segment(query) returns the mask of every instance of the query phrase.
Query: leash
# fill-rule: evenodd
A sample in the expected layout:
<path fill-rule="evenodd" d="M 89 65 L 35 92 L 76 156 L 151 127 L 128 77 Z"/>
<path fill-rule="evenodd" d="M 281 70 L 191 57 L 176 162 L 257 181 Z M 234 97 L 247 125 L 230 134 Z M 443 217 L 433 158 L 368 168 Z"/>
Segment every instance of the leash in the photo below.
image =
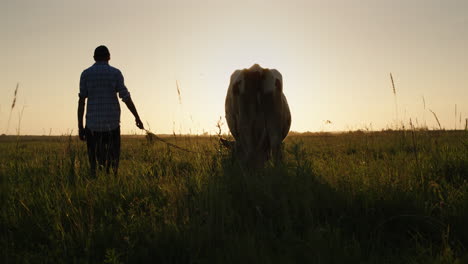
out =
<path fill-rule="evenodd" d="M 190 150 L 179 146 L 169 142 L 162 138 L 158 136 L 154 133 L 147 129 L 144 129 L 146 133 L 157 140 L 162 142 L 169 146 L 184 152 L 196 154 L 208 154 L 212 152 L 205 151 L 203 152 Z"/>

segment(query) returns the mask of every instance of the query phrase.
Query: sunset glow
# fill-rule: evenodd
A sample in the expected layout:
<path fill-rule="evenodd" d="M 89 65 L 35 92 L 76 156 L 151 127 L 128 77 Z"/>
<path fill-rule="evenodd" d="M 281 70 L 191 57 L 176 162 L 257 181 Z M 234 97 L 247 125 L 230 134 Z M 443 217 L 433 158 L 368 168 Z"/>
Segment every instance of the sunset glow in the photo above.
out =
<path fill-rule="evenodd" d="M 247 68 L 256 63 L 267 68 L 275 68 L 283 74 L 284 91 L 292 110 L 292 131 L 337 131 L 363 129 L 377 130 L 394 127 L 396 123 L 415 123 L 435 128 L 437 123 L 429 109 L 436 112 L 444 129 L 463 128 L 468 117 L 468 1 L 417 0 L 413 1 L 310 1 L 306 0 L 276 1 L 259 0 L 221 1 L 217 0 L 135 1 L 116 0 L 112 1 L 7 0 L 0 3 L 1 58 L 0 63 L 0 134 L 16 134 L 20 120 L 20 134 L 39 135 L 77 133 L 76 113 L 79 77 L 82 71 L 93 64 L 92 54 L 95 47 L 104 43 L 110 49 L 112 65 L 120 69 L 142 119 L 156 133 L 214 133 L 219 116 L 224 117 L 224 101 L 231 73 L 236 69 Z M 121 127 L 124 134 L 137 133 L 131 113 L 121 103 L 122 113 Z M 396 110 L 389 72 L 395 77 L 398 105 Z M 11 110 L 14 91 L 19 82 L 16 107 Z M 179 101 L 176 83 L 180 86 L 181 97 Z"/>

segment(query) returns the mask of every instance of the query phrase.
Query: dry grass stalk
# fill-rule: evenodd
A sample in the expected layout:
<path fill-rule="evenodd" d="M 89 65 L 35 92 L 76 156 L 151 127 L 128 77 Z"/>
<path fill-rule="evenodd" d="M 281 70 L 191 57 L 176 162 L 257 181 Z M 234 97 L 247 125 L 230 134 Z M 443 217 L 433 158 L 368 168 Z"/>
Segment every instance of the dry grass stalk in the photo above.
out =
<path fill-rule="evenodd" d="M 460 111 L 459 118 L 460 130 L 462 127 L 462 116 Z"/>
<path fill-rule="evenodd" d="M 11 110 L 13 110 L 16 104 L 17 94 L 19 86 L 19 83 L 17 83 L 16 88 L 14 92 L 14 96 L 11 108 Z"/>
<path fill-rule="evenodd" d="M 11 119 L 12 112 L 15 107 L 17 99 L 17 95 L 19 87 L 19 83 L 17 83 L 14 93 L 13 101 L 10 109 L 10 112 L 9 116 L 6 130 L 5 134 L 9 133 L 8 132 Z"/>
<path fill-rule="evenodd" d="M 457 127 L 457 104 L 455 104 L 455 110 L 454 114 L 455 118 L 455 127 L 454 127 L 456 131 Z"/>
<path fill-rule="evenodd" d="M 424 109 L 423 114 L 424 127 L 427 129 L 427 125 L 425 116 L 426 110 L 425 112 L 426 108 L 426 103 L 424 95 L 422 95 L 423 109 Z"/>
<path fill-rule="evenodd" d="M 396 97 L 396 90 L 393 77 L 391 72 L 390 75 L 393 91 L 393 93 Z"/>
<path fill-rule="evenodd" d="M 176 80 L 176 87 L 178 95 L 179 103 L 179 104 L 183 104 L 182 103 L 180 88 L 178 80 Z"/>
<path fill-rule="evenodd" d="M 435 112 L 433 112 L 430 108 L 429 110 L 434 116 L 438 124 L 440 130 L 442 130 L 442 128 L 439 120 Z"/>
<path fill-rule="evenodd" d="M 396 89 L 393 76 L 392 73 L 390 73 L 390 77 L 392 85 L 392 90 L 394 95 L 395 107 L 396 119 L 397 129 L 398 127 L 399 120 L 398 116 L 398 112 L 397 97 Z"/>

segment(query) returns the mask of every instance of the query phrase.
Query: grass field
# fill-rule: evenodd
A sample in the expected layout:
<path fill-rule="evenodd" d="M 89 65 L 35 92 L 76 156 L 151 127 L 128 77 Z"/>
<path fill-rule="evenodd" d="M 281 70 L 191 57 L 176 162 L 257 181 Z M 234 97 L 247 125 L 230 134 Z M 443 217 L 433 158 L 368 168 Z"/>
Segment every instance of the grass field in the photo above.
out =
<path fill-rule="evenodd" d="M 0 137 L 1 225 L 0 247 L 2 263 L 302 263 L 468 263 L 468 131 L 395 131 L 390 132 L 357 132 L 338 134 L 317 134 L 289 136 L 285 143 L 285 163 L 275 166 L 269 164 L 263 170 L 247 171 L 219 147 L 217 137 L 169 137 L 170 142 L 197 152 L 188 153 L 173 149 L 158 141 L 149 142 L 143 137 L 123 137 L 119 177 L 101 174 L 95 180 L 87 177 L 88 168 L 85 144 L 74 137 Z"/>

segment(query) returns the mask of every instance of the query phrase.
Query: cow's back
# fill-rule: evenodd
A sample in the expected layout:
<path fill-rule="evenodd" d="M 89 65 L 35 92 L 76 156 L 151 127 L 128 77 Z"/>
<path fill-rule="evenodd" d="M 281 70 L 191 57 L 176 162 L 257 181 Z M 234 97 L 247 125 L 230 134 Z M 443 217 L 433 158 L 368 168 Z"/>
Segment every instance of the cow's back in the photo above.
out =
<path fill-rule="evenodd" d="M 289 131 L 291 123 L 291 114 L 287 100 L 282 90 L 282 76 L 276 69 L 263 69 L 258 65 L 254 65 L 250 69 L 236 70 L 231 76 L 225 102 L 225 106 L 226 120 L 231 133 L 236 141 L 236 145 L 239 151 L 244 154 L 245 159 L 257 159 L 257 156 L 267 156 L 259 159 L 264 161 L 269 157 L 271 152 L 276 153 L 279 147 Z"/>

